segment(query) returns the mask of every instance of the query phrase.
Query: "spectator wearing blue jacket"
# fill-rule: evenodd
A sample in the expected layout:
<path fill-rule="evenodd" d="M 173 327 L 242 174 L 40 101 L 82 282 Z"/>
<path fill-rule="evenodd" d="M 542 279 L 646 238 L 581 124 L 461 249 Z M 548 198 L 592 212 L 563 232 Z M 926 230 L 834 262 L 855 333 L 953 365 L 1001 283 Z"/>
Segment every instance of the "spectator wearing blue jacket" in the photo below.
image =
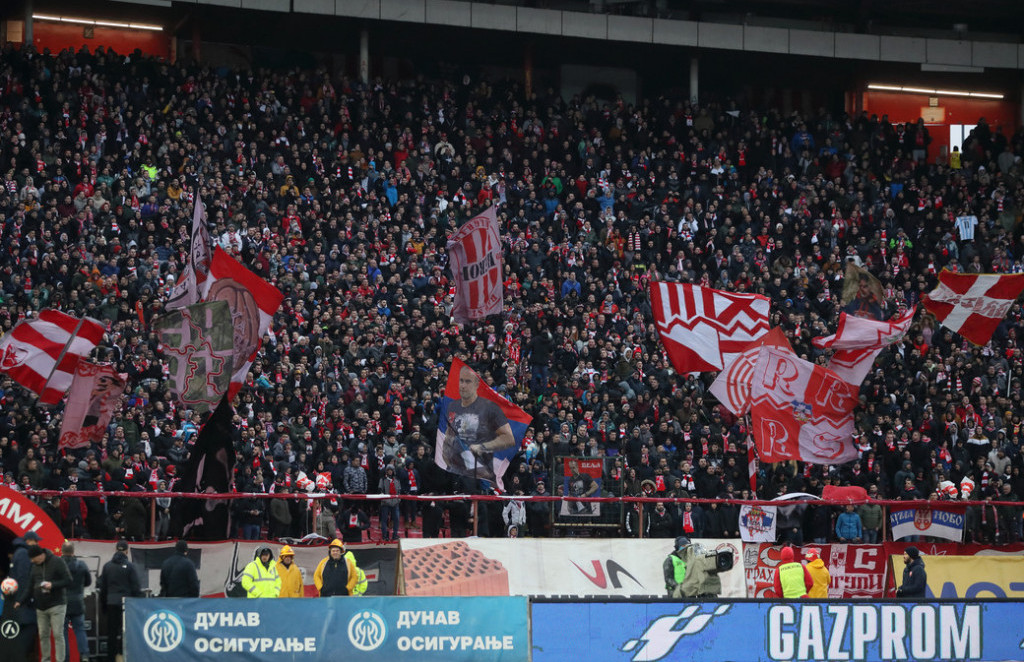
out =
<path fill-rule="evenodd" d="M 836 521 L 835 528 L 836 537 L 840 543 L 861 543 L 863 538 L 862 523 L 859 514 L 856 513 L 853 504 L 848 504 L 844 513 L 840 514 Z"/>

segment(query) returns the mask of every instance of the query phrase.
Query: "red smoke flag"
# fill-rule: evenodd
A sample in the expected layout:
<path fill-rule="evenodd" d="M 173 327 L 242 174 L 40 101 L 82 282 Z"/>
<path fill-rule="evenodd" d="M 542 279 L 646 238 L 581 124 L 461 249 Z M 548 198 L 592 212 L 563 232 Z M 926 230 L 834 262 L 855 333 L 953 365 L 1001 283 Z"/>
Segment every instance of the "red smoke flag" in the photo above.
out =
<path fill-rule="evenodd" d="M 35 320 L 21 320 L 0 342 L 0 371 L 6 372 L 12 379 L 37 395 L 41 404 L 56 404 L 70 388 L 77 363 L 88 355 L 103 338 L 104 328 L 99 321 L 89 318 L 80 319 L 55 310 L 43 310 Z"/>
<path fill-rule="evenodd" d="M 752 384 L 752 424 L 760 460 L 771 463 L 792 459 L 819 464 L 840 464 L 856 459 L 859 453 L 852 439 L 854 427 L 853 410 L 858 401 L 858 389 L 828 369 L 797 358 L 790 352 L 766 345 L 760 351 Z"/>
<path fill-rule="evenodd" d="M 209 276 L 212 261 L 211 244 L 206 221 L 207 217 L 206 211 L 198 192 L 196 192 L 194 212 L 191 231 L 191 243 L 189 256 L 183 271 L 171 292 L 165 305 L 166 310 L 179 309 L 199 302 Z"/>
<path fill-rule="evenodd" d="M 245 267 L 218 247 L 214 252 L 204 298 L 207 302 L 219 300 L 229 303 L 234 333 L 233 369 L 228 396 L 229 400 L 233 398 L 245 381 L 249 369 L 259 348 L 263 336 L 269 328 L 273 317 L 283 300 L 281 292 Z"/>
<path fill-rule="evenodd" d="M 959 274 L 944 270 L 940 274 L 938 287 L 923 298 L 923 305 L 945 327 L 960 334 L 965 339 L 979 346 L 987 344 L 998 325 L 1024 288 L 1024 274 Z"/>
<path fill-rule="evenodd" d="M 710 388 L 711 393 L 731 412 L 739 416 L 749 411 L 751 386 L 755 365 L 762 346 L 772 346 L 792 352 L 790 343 L 781 328 L 775 327 L 760 338 L 749 343 L 726 367 L 718 376 Z"/>
<path fill-rule="evenodd" d="M 841 313 L 837 332 L 831 336 L 814 338 L 812 342 L 817 348 L 830 348 L 836 350 L 827 367 L 849 383 L 859 387 L 866 377 L 879 353 L 887 346 L 903 339 L 910 327 L 916 312 L 916 306 L 903 314 L 888 321 L 876 321 Z"/>
<path fill-rule="evenodd" d="M 496 209 L 493 205 L 481 214 L 471 219 L 453 234 L 447 245 L 451 267 L 455 282 L 455 299 L 452 314 L 457 323 L 462 324 L 503 312 L 502 251 L 499 228 L 496 216 Z"/>
<path fill-rule="evenodd" d="M 59 448 L 75 449 L 87 447 L 102 440 L 106 432 L 106 428 L 119 405 L 127 382 L 127 375 L 118 373 L 109 365 L 100 365 L 84 360 L 78 362 L 64 412 L 59 441 Z"/>
<path fill-rule="evenodd" d="M 680 373 L 720 371 L 752 342 L 769 331 L 769 298 L 759 295 L 733 293 L 689 284 L 662 282 L 651 282 L 650 295 L 653 314 L 663 345 L 676 371 Z"/>

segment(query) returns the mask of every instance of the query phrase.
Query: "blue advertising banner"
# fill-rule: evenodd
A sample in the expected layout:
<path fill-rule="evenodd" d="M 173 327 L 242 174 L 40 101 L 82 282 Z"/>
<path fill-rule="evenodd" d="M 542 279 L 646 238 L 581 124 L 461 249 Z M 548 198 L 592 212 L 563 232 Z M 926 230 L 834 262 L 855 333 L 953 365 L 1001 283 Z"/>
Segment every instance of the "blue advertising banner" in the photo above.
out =
<path fill-rule="evenodd" d="M 858 662 L 934 662 L 961 661 L 994 662 L 1024 659 L 1024 631 L 1018 625 L 1024 621 L 1024 602 L 971 603 L 931 602 L 849 603 L 803 601 L 788 603 L 771 602 L 637 603 L 532 603 L 533 662 L 569 660 L 651 662 L 661 660 L 685 660 L 689 662 L 779 662 L 823 660 Z"/>
<path fill-rule="evenodd" d="M 317 662 L 331 662 L 358 654 L 358 660 L 476 661 L 482 659 L 506 662 L 525 662 L 529 659 L 528 605 L 525 597 L 422 598 L 385 597 L 293 599 L 126 599 L 124 619 L 124 662 L 182 662 L 217 658 L 227 653 L 231 660 Z"/>

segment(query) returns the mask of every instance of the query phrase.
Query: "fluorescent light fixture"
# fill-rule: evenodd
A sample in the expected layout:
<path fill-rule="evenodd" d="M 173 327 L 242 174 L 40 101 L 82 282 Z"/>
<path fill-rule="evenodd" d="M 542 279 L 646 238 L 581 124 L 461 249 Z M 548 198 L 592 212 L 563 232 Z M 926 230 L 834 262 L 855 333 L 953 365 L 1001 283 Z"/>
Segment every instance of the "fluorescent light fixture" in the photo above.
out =
<path fill-rule="evenodd" d="M 1004 98 L 1004 94 L 978 92 L 958 90 L 933 89 L 881 84 L 869 84 L 867 89 L 917 94 L 939 96 L 952 96 L 976 98 L 995 99 L 1000 100 Z"/>
<path fill-rule="evenodd" d="M 163 27 L 158 25 L 138 23 L 130 23 L 114 21 L 98 20 L 59 16 L 43 14 L 33 14 L 33 20 L 52 21 L 57 22 L 124 29 L 134 29 L 141 30 L 162 31 Z"/>

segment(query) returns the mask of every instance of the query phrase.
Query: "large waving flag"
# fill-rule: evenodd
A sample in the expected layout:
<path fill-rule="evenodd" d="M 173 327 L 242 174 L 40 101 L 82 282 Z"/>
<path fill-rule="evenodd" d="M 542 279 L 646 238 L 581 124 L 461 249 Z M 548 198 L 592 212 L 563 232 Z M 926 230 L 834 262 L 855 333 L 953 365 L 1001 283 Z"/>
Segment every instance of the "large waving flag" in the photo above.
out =
<path fill-rule="evenodd" d="M 166 310 L 179 309 L 199 302 L 208 278 L 212 259 L 211 244 L 206 221 L 208 215 L 197 191 L 195 198 L 195 204 L 191 232 L 191 246 L 188 260 L 183 271 L 171 292 L 165 305 Z"/>
<path fill-rule="evenodd" d="M 816 347 L 836 350 L 827 367 L 849 383 L 859 387 L 866 377 L 879 353 L 888 345 L 902 340 L 912 324 L 916 311 L 916 305 L 903 314 L 887 321 L 879 321 L 857 317 L 843 312 L 840 316 L 837 332 L 830 336 L 814 338 L 812 342 Z"/>
<path fill-rule="evenodd" d="M 756 365 L 752 388 L 752 424 L 760 459 L 768 463 L 792 459 L 819 464 L 838 464 L 857 459 L 858 451 L 852 439 L 854 428 L 853 410 L 858 401 L 858 389 L 828 369 L 797 358 L 790 352 L 770 345 L 761 349 Z"/>
<path fill-rule="evenodd" d="M 503 291 L 502 250 L 499 227 L 496 216 L 496 207 L 492 206 L 483 213 L 471 219 L 454 233 L 447 244 L 451 268 L 455 282 L 455 299 L 452 314 L 457 323 L 462 324 L 494 314 L 500 314 L 503 310 Z"/>
<path fill-rule="evenodd" d="M 504 492 L 503 475 L 513 457 L 519 449 L 532 418 L 520 408 L 497 394 L 481 380 L 477 373 L 456 357 L 452 362 L 444 394 L 439 403 L 439 418 L 435 454 L 436 465 L 450 472 L 493 482 Z"/>
<path fill-rule="evenodd" d="M 231 492 L 235 457 L 232 426 L 234 411 L 227 398 L 223 398 L 199 432 L 181 474 L 180 492 L 226 494 Z M 181 510 L 184 535 L 196 540 L 225 540 L 231 536 L 230 517 L 230 501 L 222 499 L 180 499 L 178 505 Z"/>
<path fill-rule="evenodd" d="M 77 363 L 89 355 L 103 337 L 104 327 L 99 321 L 89 318 L 80 319 L 55 310 L 43 310 L 36 319 L 26 319 L 19 322 L 0 342 L 0 370 L 8 374 L 12 379 L 37 395 L 41 404 L 57 404 L 71 386 Z"/>
<path fill-rule="evenodd" d="M 662 282 L 651 282 L 650 289 L 652 310 L 660 337 L 673 366 L 678 373 L 720 371 L 752 342 L 769 331 L 769 298 L 759 295 L 733 293 L 689 284 Z"/>
<path fill-rule="evenodd" d="M 776 326 L 758 339 L 751 342 L 729 363 L 712 384 L 710 390 L 727 409 L 738 416 L 745 414 L 750 409 L 751 391 L 751 384 L 757 360 L 762 346 L 772 346 L 792 352 L 792 348 L 782 329 Z"/>
<path fill-rule="evenodd" d="M 1024 274 L 961 274 L 943 270 L 940 274 L 938 287 L 923 298 L 923 307 L 933 314 L 942 325 L 978 346 L 987 344 L 998 325 L 1006 315 L 1007 311 L 1024 289 Z"/>
<path fill-rule="evenodd" d="M 127 381 L 127 374 L 117 373 L 112 366 L 96 364 L 86 360 L 80 360 L 77 365 L 64 411 L 58 447 L 62 449 L 75 449 L 87 447 L 91 444 L 102 441 L 111 418 L 120 403 Z"/>
<path fill-rule="evenodd" d="M 205 301 L 226 301 L 230 308 L 234 337 L 232 367 L 233 371 L 228 396 L 232 399 L 245 381 L 249 369 L 259 348 L 263 336 L 269 328 L 273 317 L 283 300 L 281 292 L 245 267 L 218 247 L 214 252 L 204 294 Z"/>
<path fill-rule="evenodd" d="M 155 321 L 154 328 L 159 337 L 162 351 L 167 358 L 169 373 L 169 388 L 178 398 L 182 406 L 203 414 L 213 410 L 229 391 L 233 371 L 234 337 L 230 306 L 226 301 L 216 300 L 192 305 L 172 312 Z"/>

